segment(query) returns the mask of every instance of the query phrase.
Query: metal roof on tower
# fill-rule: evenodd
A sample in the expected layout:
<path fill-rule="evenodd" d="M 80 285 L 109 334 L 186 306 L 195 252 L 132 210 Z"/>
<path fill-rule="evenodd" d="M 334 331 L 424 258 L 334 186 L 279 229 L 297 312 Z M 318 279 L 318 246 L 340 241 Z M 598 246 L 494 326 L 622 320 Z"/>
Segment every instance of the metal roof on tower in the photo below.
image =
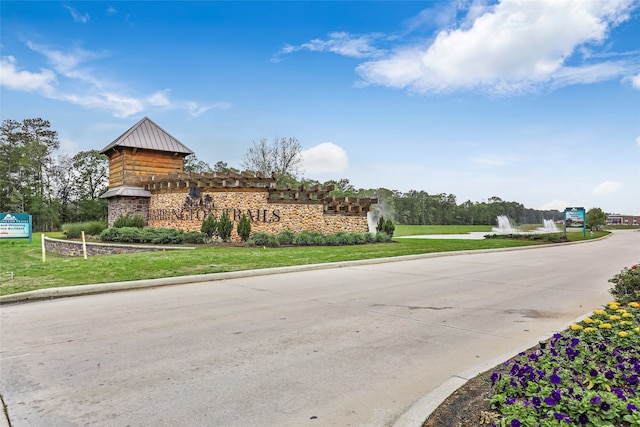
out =
<path fill-rule="evenodd" d="M 188 155 L 195 153 L 164 130 L 146 116 L 119 137 L 103 149 L 101 150 L 100 154 L 106 154 L 110 149 L 118 147 L 127 147 L 176 153 Z"/>

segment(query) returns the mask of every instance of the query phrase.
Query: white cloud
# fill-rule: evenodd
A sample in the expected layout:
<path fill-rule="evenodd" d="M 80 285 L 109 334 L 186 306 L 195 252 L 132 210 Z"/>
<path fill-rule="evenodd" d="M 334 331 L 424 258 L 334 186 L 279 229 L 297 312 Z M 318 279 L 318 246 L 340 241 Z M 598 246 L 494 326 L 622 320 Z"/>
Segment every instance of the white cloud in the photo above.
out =
<path fill-rule="evenodd" d="M 84 95 L 68 94 L 61 94 L 54 99 L 67 101 L 87 108 L 94 109 L 104 110 L 108 111 L 116 117 L 123 118 L 142 112 L 145 108 L 144 102 L 134 97 L 130 97 L 114 93 L 105 92 L 101 93 Z"/>
<path fill-rule="evenodd" d="M 635 141 L 637 146 L 639 146 L 640 148 L 640 136 L 638 136 Z"/>
<path fill-rule="evenodd" d="M 84 23 L 82 24 L 89 22 L 91 16 L 87 13 L 83 14 L 79 13 L 76 9 L 68 5 L 64 5 L 64 6 L 69 12 L 76 23 Z"/>
<path fill-rule="evenodd" d="M 610 194 L 616 192 L 623 184 L 619 182 L 608 181 L 604 181 L 592 189 L 592 194 L 597 195 L 601 195 Z"/>
<path fill-rule="evenodd" d="M 41 68 L 39 72 L 33 72 L 18 70 L 15 59 L 12 55 L 0 58 L 0 85 L 5 86 L 11 89 L 23 91 L 35 92 L 52 93 L 56 82 L 56 76 L 54 72 L 50 70 Z"/>
<path fill-rule="evenodd" d="M 330 52 L 349 57 L 356 58 L 368 58 L 378 56 L 383 52 L 373 46 L 373 42 L 382 37 L 382 34 L 376 33 L 360 35 L 354 35 L 344 32 L 335 32 L 328 35 L 328 39 L 324 40 L 320 39 L 315 39 L 303 44 L 296 46 L 292 45 L 288 45 L 272 58 L 272 62 L 278 62 L 281 56 L 303 50 L 315 52 Z"/>
<path fill-rule="evenodd" d="M 55 71 L 42 68 L 39 73 L 18 70 L 14 56 L 2 57 L 0 65 L 1 77 L 1 84 L 11 89 L 37 92 L 48 98 L 67 102 L 90 109 L 107 111 L 116 117 L 128 117 L 151 108 L 174 109 L 182 109 L 193 117 L 198 116 L 211 109 L 223 109 L 230 108 L 230 104 L 221 102 L 202 105 L 193 101 L 172 101 L 169 96 L 169 89 L 154 92 L 149 95 L 137 95 L 125 85 L 102 78 L 91 68 L 84 64 L 106 57 L 107 53 L 99 53 L 77 48 L 66 50 L 56 49 L 30 42 L 26 42 L 29 48 L 45 57 Z"/>
<path fill-rule="evenodd" d="M 632 86 L 636 89 L 640 89 L 640 73 L 630 77 L 631 82 Z"/>
<path fill-rule="evenodd" d="M 483 8 L 481 13 L 466 26 L 441 31 L 432 43 L 398 48 L 384 59 L 365 62 L 356 68 L 365 83 L 407 89 L 420 93 L 462 90 L 479 90 L 496 94 L 511 94 L 531 91 L 543 86 L 598 81 L 620 75 L 630 67 L 626 62 L 592 64 L 567 68 L 565 64 L 578 48 L 586 44 L 600 44 L 606 39 L 609 29 L 627 19 L 630 9 L 637 6 L 630 0 L 600 2 L 588 1 L 530 0 L 503 1 L 490 8 Z"/>
<path fill-rule="evenodd" d="M 304 164 L 304 168 L 307 173 L 316 173 L 320 174 L 329 173 L 335 173 L 345 171 L 348 167 L 348 157 L 346 151 L 339 146 L 330 142 L 324 142 L 301 152 Z"/>
<path fill-rule="evenodd" d="M 158 107 L 167 107 L 171 104 L 168 98 L 169 89 L 168 90 L 160 91 L 153 94 L 147 97 L 147 101 L 150 105 Z"/>
<path fill-rule="evenodd" d="M 544 204 L 537 208 L 539 210 L 556 210 L 562 212 L 567 207 L 571 206 L 569 203 L 563 200 L 554 199 L 554 200 L 548 202 Z"/>

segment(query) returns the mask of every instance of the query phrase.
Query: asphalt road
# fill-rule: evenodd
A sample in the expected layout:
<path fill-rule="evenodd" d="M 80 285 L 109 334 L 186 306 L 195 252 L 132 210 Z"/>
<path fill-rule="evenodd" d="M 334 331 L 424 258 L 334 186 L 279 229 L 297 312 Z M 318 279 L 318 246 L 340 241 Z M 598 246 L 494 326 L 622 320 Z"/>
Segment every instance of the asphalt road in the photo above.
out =
<path fill-rule="evenodd" d="M 254 277 L 6 305 L 0 307 L 0 389 L 13 426 L 389 426 L 426 393 L 459 372 L 530 345 L 610 300 L 608 279 L 625 267 L 640 260 L 640 233 L 628 231 L 594 242 L 511 251 L 469 254 Z"/>

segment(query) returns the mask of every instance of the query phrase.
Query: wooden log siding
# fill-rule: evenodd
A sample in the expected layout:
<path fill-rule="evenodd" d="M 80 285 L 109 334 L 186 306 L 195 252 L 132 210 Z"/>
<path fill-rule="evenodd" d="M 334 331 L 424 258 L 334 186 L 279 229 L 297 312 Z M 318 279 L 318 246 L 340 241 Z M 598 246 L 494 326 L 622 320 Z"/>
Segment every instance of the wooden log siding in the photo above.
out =
<path fill-rule="evenodd" d="M 183 155 L 174 155 L 174 153 L 161 152 L 152 150 L 129 148 L 131 147 L 120 147 L 108 151 L 110 165 L 109 170 L 109 187 L 113 188 L 124 185 L 130 185 L 135 186 L 139 185 L 141 177 L 156 176 L 165 176 L 172 173 L 175 174 L 182 172 L 182 167 Z"/>

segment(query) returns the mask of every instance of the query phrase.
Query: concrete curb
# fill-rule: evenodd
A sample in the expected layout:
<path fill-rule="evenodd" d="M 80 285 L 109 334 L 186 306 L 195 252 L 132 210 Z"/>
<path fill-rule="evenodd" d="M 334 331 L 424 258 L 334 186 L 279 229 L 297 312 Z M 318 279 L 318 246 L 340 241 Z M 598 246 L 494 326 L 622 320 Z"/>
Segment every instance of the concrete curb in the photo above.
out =
<path fill-rule="evenodd" d="M 572 324 L 580 322 L 591 314 L 591 311 L 561 326 L 559 330 L 550 332 L 542 336 L 535 342 L 530 342 L 515 349 L 513 352 L 505 353 L 497 357 L 451 377 L 435 389 L 429 392 L 408 409 L 393 425 L 393 427 L 421 427 L 425 421 L 450 395 L 463 386 L 470 380 L 479 375 L 505 362 L 520 353 L 529 350 L 541 342 L 549 339 L 556 333 L 565 330 Z"/>
<path fill-rule="evenodd" d="M 81 285 L 56 288 L 50 288 L 0 296 L 0 304 L 22 302 L 101 293 L 175 285 L 250 277 L 297 272 L 375 264 L 440 257 L 454 256 L 475 253 L 500 252 L 522 250 L 530 250 L 541 249 L 550 246 L 544 245 L 537 246 L 525 246 L 510 248 L 505 248 L 478 250 L 470 250 L 421 254 L 384 258 L 378 258 L 362 260 L 293 266 L 241 271 L 184 276 L 140 280 L 134 281 Z M 571 242 L 565 244 L 573 244 L 590 242 L 595 240 L 583 242 Z"/>

